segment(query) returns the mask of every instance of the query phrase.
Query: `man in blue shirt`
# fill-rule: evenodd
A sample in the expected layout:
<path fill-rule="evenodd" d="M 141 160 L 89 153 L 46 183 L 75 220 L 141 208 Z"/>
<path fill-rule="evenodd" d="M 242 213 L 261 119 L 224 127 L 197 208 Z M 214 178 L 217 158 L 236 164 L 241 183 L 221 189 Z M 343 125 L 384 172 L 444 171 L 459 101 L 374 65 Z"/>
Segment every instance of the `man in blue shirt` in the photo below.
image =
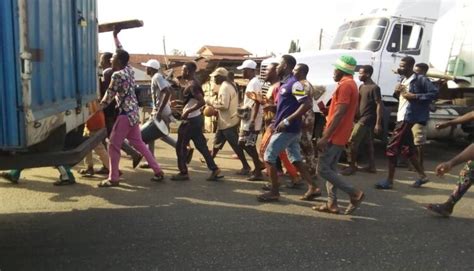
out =
<path fill-rule="evenodd" d="M 279 200 L 279 184 L 277 170 L 275 163 L 280 152 L 286 149 L 289 160 L 293 163 L 300 173 L 302 177 L 308 184 L 308 190 L 301 199 L 306 200 L 311 200 L 321 194 L 320 190 L 313 182 L 308 170 L 302 161 L 299 142 L 301 137 L 302 117 L 311 107 L 311 101 L 307 96 L 303 88 L 297 85 L 298 80 L 293 76 L 292 72 L 296 64 L 295 58 L 290 55 L 283 55 L 277 68 L 278 75 L 282 78 L 282 82 L 278 92 L 278 100 L 275 121 L 273 125 L 274 133 L 271 138 L 264 155 L 265 163 L 271 179 L 272 187 L 269 191 L 258 196 L 257 199 L 262 202 L 270 202 Z"/>
<path fill-rule="evenodd" d="M 389 160 L 388 174 L 387 178 L 379 182 L 374 186 L 378 189 L 391 189 L 393 185 L 397 157 L 401 155 L 409 159 L 420 177 L 414 182 L 413 187 L 417 188 L 428 182 L 428 178 L 418 162 L 416 147 L 415 149 L 412 129 L 413 125 L 419 123 L 425 125 L 429 118 L 429 104 L 437 97 L 438 91 L 437 87 L 425 76 L 414 73 L 413 69 L 415 64 L 415 58 L 408 56 L 401 59 L 399 66 L 398 72 L 403 78 L 401 82 L 396 88 L 395 93 L 399 98 L 399 103 L 397 115 L 397 122 L 386 149 L 386 155 Z"/>

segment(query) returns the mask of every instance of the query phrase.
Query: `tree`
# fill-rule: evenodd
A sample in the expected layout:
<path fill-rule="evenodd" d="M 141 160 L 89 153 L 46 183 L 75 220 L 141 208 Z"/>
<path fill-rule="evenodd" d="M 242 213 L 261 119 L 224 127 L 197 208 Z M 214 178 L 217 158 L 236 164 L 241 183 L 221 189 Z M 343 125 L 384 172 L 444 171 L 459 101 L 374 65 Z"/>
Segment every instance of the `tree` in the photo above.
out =
<path fill-rule="evenodd" d="M 293 41 L 295 40 L 291 40 L 290 45 L 290 49 L 289 47 L 288 53 L 300 52 L 301 50 L 300 46 L 299 45 L 299 40 Z"/>
<path fill-rule="evenodd" d="M 178 56 L 186 56 L 185 52 L 181 51 L 177 49 L 172 49 L 171 51 L 171 55 Z"/>

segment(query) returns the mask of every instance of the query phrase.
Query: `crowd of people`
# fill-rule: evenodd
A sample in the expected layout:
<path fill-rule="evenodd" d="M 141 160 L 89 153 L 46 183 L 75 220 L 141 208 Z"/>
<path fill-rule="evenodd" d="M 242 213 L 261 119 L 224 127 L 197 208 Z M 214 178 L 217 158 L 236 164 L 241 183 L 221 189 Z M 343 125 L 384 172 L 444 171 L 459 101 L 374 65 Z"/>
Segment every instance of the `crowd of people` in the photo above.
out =
<path fill-rule="evenodd" d="M 134 72 L 129 64 L 129 54 L 124 50 L 117 37 L 119 30 L 114 30 L 114 38 L 117 49 L 114 54 L 104 52 L 99 62 L 103 70 L 100 87 L 100 102 L 90 110 L 98 109 L 86 123 L 85 134 L 92 134 L 105 127 L 108 132 L 108 140 L 94 149 L 103 166 L 95 171 L 91 152 L 85 159 L 85 168 L 78 172 L 83 175 L 107 174 L 108 178 L 98 183 L 99 187 L 119 186 L 121 173 L 119 166 L 122 150 L 131 156 L 134 169 L 145 158 L 147 163 L 139 166 L 153 169 L 152 181 L 160 182 L 166 177 L 154 154 L 154 141 L 160 138 L 176 150 L 178 174 L 171 176 L 172 181 L 185 181 L 191 179 L 187 164 L 191 161 L 194 149 L 190 147 L 190 140 L 202 156 L 210 172 L 207 181 L 220 181 L 223 177 L 222 172 L 214 159 L 227 141 L 243 167 L 236 174 L 244 177 L 249 181 L 263 181 L 269 178 L 257 200 L 261 202 L 272 202 L 280 200 L 280 176 L 284 166 L 290 178 L 287 187 L 294 188 L 306 185 L 307 189 L 300 199 L 309 201 L 321 195 L 321 181 L 325 181 L 327 193 L 327 202 L 311 208 L 316 211 L 336 214 L 340 213 L 337 191 L 341 190 L 349 195 L 349 204 L 343 213 L 348 215 L 358 209 L 365 198 L 365 193 L 343 177 L 361 171 L 376 173 L 374 154 L 374 136 L 383 133 L 383 104 L 380 88 L 372 79 L 373 67 L 369 65 L 358 66 L 353 56 L 343 55 L 335 61 L 333 79 L 337 83 L 328 108 L 318 100 L 325 91 L 322 87 L 312 85 L 307 79 L 309 68 L 306 64 L 297 62 L 293 56 L 285 55 L 268 63 L 262 78 L 258 77 L 257 63 L 252 60 L 245 60 L 237 69 L 242 70 L 244 79 L 249 80 L 245 90 L 243 102 L 239 104 L 239 92 L 227 69 L 219 67 L 211 73 L 211 77 L 217 87 L 215 93 L 207 97 L 196 77 L 197 65 L 193 62 L 188 62 L 183 65 L 181 74 L 182 100 L 171 100 L 171 85 L 160 71 L 160 63 L 153 59 L 143 64 L 151 78 L 152 112 L 148 121 L 140 127 L 138 102 L 135 92 Z M 412 187 L 418 188 L 429 181 L 423 167 L 423 151 L 430 104 L 437 98 L 438 88 L 425 76 L 429 66 L 423 63 L 416 64 L 414 58 L 408 56 L 401 59 L 398 71 L 401 80 L 394 88 L 394 96 L 399 100 L 396 125 L 391 134 L 386 149 L 388 161 L 388 176 L 375 184 L 376 189 L 393 189 L 395 170 L 402 157 L 409 160 L 418 176 Z M 460 174 L 459 182 L 453 193 L 445 203 L 429 204 L 428 209 L 443 216 L 448 216 L 452 213 L 454 206 L 471 186 L 474 175 L 474 163 L 469 160 L 474 158 L 474 144 L 470 146 L 451 160 L 438 165 L 435 172 L 441 176 L 458 164 L 469 161 Z M 210 151 L 204 133 L 204 115 L 217 117 L 217 127 Z M 172 113 L 174 107 L 183 107 L 176 140 L 162 130 L 169 128 L 169 124 L 176 121 Z M 61 176 L 56 185 L 74 184 L 75 180 L 69 166 L 59 166 Z M 438 125 L 438 129 L 474 120 L 474 112 Z M 368 166 L 360 167 L 357 162 L 359 150 L 363 144 L 367 144 Z M 0 176 L 14 183 L 18 182 L 21 170 L 13 170 L 9 172 L 2 172 Z M 345 151 L 349 165 L 338 174 L 338 162 Z M 327 121 L 323 130 L 320 134 L 315 127 L 321 117 Z M 355 71 L 359 74 L 360 87 L 354 79 Z M 253 169 L 247 161 L 246 154 L 252 159 Z M 263 134 L 259 144 L 258 136 Z"/>

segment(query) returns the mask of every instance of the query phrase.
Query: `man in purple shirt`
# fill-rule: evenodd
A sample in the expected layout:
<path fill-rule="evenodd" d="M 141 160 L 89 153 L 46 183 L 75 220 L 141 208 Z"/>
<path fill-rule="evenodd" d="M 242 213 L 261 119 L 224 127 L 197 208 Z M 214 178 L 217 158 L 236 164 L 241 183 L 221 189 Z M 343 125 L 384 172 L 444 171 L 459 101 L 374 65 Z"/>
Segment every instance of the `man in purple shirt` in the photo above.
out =
<path fill-rule="evenodd" d="M 302 161 L 299 142 L 301 137 L 302 119 L 302 115 L 311 108 L 311 101 L 306 95 L 304 89 L 297 88 L 295 84 L 298 80 L 293 76 L 292 72 L 296 64 L 295 58 L 290 55 L 283 55 L 277 68 L 278 76 L 283 79 L 278 92 L 278 101 L 275 119 L 273 126 L 274 131 L 264 155 L 265 163 L 271 179 L 272 186 L 270 191 L 262 194 L 257 197 L 258 201 L 265 202 L 277 201 L 279 198 L 279 184 L 276 165 L 275 167 L 276 160 L 279 154 L 286 149 L 289 160 L 293 163 L 300 173 L 302 177 L 308 184 L 308 190 L 301 199 L 304 200 L 311 200 L 321 194 L 320 190 L 313 182 L 308 170 Z"/>

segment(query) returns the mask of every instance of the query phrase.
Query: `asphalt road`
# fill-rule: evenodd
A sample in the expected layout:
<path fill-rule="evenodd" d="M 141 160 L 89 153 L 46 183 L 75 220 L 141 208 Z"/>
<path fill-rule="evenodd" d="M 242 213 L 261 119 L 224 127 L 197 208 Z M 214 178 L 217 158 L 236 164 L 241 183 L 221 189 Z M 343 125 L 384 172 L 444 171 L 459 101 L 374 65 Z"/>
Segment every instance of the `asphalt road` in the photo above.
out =
<path fill-rule="evenodd" d="M 279 203 L 263 204 L 255 201 L 263 182 L 248 182 L 233 174 L 240 166 L 238 160 L 231 159 L 228 145 L 216 160 L 226 176 L 223 182 L 205 182 L 208 171 L 199 161 L 199 155 L 195 154 L 191 167 L 192 181 L 175 183 L 167 178 L 163 183 L 150 183 L 151 170 L 131 170 L 131 161 L 126 157 L 120 162 L 124 172 L 122 186 L 117 188 L 101 189 L 95 187 L 99 178 L 78 178 L 76 186 L 55 187 L 51 184 L 58 177 L 55 169 L 47 168 L 26 170 L 18 186 L 0 180 L 0 270 L 275 270 L 474 270 L 474 243 L 472 239 L 474 212 L 473 192 L 468 192 L 458 205 L 452 217 L 447 219 L 434 216 L 423 208 L 424 203 L 444 201 L 453 189 L 459 167 L 443 179 L 435 177 L 432 170 L 437 163 L 452 156 L 462 148 L 460 144 L 434 143 L 427 146 L 426 167 L 432 182 L 419 189 L 410 188 L 415 176 L 404 168 L 398 169 L 395 189 L 391 191 L 376 191 L 372 185 L 385 175 L 386 163 L 381 146 L 377 149 L 378 174 L 358 173 L 348 179 L 366 192 L 366 200 L 354 216 L 323 214 L 312 211 L 310 207 L 325 201 L 324 196 L 315 202 L 303 202 L 298 199 L 304 190 L 282 189 L 282 197 Z M 159 141 L 156 153 L 168 176 L 177 172 L 174 151 Z M 348 197 L 340 193 L 341 207 L 348 205 Z"/>

